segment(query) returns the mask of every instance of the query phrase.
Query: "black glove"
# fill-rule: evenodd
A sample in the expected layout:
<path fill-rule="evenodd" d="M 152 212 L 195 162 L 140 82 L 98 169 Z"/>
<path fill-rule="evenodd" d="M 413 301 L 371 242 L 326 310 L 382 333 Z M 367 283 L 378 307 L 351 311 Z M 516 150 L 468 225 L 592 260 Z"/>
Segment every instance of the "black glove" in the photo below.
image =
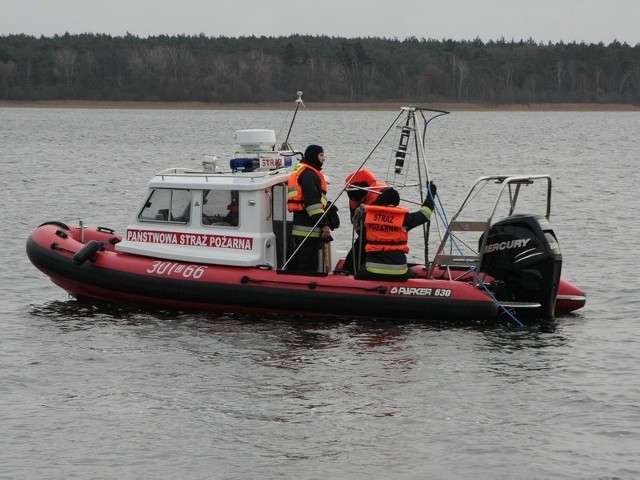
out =
<path fill-rule="evenodd" d="M 326 221 L 327 225 L 333 230 L 339 228 L 340 224 L 340 220 L 338 214 L 338 208 L 331 202 L 327 203 Z"/>
<path fill-rule="evenodd" d="M 430 195 L 435 198 L 435 197 L 437 193 L 437 188 L 434 182 L 432 181 L 428 181 L 426 185 L 427 190 Z"/>
<path fill-rule="evenodd" d="M 435 206 L 435 202 L 434 200 L 437 193 L 437 188 L 435 184 L 431 181 L 426 183 L 427 190 L 427 194 L 425 199 L 423 205 L 427 207 L 432 211 L 434 210 Z"/>

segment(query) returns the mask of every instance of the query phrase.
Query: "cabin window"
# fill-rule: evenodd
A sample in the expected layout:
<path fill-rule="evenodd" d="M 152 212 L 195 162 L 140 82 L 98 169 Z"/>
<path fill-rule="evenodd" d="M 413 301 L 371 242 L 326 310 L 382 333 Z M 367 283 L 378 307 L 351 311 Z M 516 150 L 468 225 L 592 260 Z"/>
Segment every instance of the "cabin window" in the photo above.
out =
<path fill-rule="evenodd" d="M 148 199 L 138 217 L 140 220 L 160 222 L 189 223 L 191 214 L 191 191 L 183 189 L 154 189 L 151 193 Z"/>
<path fill-rule="evenodd" d="M 239 222 L 239 192 L 236 190 L 203 190 L 202 221 L 202 225 L 225 226 L 238 226 Z"/>

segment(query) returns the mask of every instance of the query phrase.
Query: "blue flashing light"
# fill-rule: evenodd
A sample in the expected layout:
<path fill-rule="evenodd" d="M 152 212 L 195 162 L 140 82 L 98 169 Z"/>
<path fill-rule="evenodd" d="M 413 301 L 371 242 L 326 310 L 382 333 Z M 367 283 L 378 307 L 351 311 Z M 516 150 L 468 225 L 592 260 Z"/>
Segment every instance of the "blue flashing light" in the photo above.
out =
<path fill-rule="evenodd" d="M 260 160 L 256 158 L 234 158 L 230 160 L 230 167 L 232 171 L 252 171 L 258 169 L 260 166 Z"/>
<path fill-rule="evenodd" d="M 230 160 L 230 167 L 233 172 L 249 172 L 257 170 L 273 170 L 286 167 L 289 167 L 293 164 L 292 157 L 288 156 L 284 157 L 276 156 L 275 157 L 255 158 L 234 158 Z"/>

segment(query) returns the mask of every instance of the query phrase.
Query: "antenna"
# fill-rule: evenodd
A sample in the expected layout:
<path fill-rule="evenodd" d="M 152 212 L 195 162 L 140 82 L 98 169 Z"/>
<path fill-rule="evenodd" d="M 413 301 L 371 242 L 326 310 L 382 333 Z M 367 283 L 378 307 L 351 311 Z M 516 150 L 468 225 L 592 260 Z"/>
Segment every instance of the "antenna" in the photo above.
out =
<path fill-rule="evenodd" d="M 297 95 L 298 97 L 295 102 L 296 103 L 296 107 L 289 129 L 286 137 L 284 141 L 281 146 L 281 150 L 292 150 L 288 142 L 289 137 L 300 105 L 305 106 L 302 99 L 303 91 L 297 91 Z"/>

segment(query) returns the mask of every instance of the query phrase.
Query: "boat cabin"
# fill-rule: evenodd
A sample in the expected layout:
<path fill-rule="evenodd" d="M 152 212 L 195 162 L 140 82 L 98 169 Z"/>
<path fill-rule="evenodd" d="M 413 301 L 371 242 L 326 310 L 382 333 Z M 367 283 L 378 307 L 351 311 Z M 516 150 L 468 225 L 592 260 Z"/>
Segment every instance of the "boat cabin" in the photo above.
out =
<path fill-rule="evenodd" d="M 241 130 L 236 133 L 236 143 L 240 147 L 226 165 L 215 157 L 206 157 L 201 169 L 173 168 L 161 171 L 149 181 L 147 191 L 116 250 L 127 253 L 188 262 L 234 266 L 281 269 L 285 265 L 292 219 L 292 215 L 287 209 L 287 183 L 296 152 L 290 151 L 275 151 L 275 132 L 271 130 Z"/>

